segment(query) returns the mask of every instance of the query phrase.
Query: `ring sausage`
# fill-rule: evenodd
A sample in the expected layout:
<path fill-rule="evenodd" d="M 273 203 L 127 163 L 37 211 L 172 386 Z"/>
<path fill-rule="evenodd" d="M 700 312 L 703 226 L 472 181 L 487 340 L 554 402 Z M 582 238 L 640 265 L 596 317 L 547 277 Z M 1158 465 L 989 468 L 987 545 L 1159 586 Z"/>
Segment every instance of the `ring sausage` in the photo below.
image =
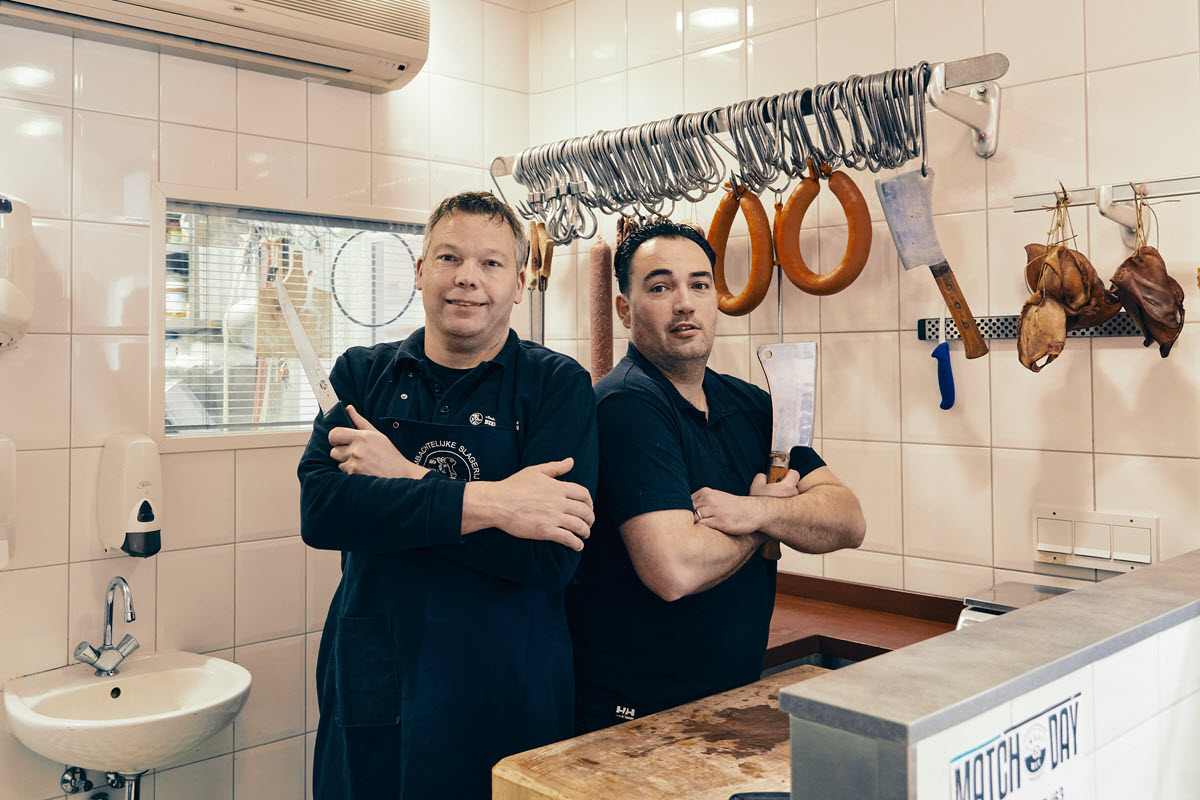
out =
<path fill-rule="evenodd" d="M 741 316 L 749 313 L 762 302 L 766 295 L 771 281 L 774 258 L 771 227 L 762 203 L 756 195 L 739 187 L 739 191 L 731 190 L 722 199 L 709 230 L 708 239 L 716 254 L 714 277 L 718 294 L 718 308 L 730 316 Z M 724 258 L 730 229 L 740 206 L 749 228 L 751 245 L 750 277 L 740 294 L 735 296 L 729 291 L 724 272 Z"/>
<path fill-rule="evenodd" d="M 781 225 L 776 226 L 775 239 L 780 264 L 783 272 L 796 287 L 810 294 L 824 296 L 839 292 L 848 287 L 862 272 L 869 256 L 872 238 L 872 229 L 869 211 L 862 193 L 846 173 L 837 171 L 828 176 L 829 188 L 840 202 L 848 224 L 848 239 L 845 253 L 838 266 L 830 272 L 819 274 L 812 272 L 804 262 L 799 245 L 799 234 L 805 214 L 820 190 L 815 172 L 814 168 L 790 196 L 783 211 Z"/>

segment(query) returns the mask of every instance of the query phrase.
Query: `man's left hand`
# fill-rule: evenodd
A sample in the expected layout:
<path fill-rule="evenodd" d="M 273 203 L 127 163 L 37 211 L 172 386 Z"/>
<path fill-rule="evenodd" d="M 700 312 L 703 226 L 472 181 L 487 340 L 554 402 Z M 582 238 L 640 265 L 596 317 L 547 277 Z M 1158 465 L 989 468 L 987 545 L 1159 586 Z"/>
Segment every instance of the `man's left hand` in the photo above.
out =
<path fill-rule="evenodd" d="M 428 471 L 405 458 L 385 435 L 380 432 L 351 406 L 346 406 L 348 414 L 356 428 L 336 427 L 330 431 L 328 439 L 332 447 L 330 454 L 333 459 L 339 462 L 339 469 L 348 474 L 361 474 L 386 478 L 406 478 L 419 479 Z"/>
<path fill-rule="evenodd" d="M 692 501 L 697 520 L 706 526 L 730 535 L 743 535 L 757 532 L 760 527 L 759 507 L 752 498 L 757 497 L 792 497 L 798 494 L 799 473 L 790 469 L 781 481 L 771 484 L 767 483 L 765 474 L 757 474 L 750 485 L 748 498 L 705 487 L 692 494 Z"/>

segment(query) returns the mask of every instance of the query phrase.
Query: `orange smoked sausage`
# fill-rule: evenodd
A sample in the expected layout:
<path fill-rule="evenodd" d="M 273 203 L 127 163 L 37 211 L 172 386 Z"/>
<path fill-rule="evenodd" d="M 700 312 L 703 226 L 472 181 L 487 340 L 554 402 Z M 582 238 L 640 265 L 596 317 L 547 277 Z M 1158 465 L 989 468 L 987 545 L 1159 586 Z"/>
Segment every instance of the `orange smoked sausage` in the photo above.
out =
<path fill-rule="evenodd" d="M 830 295 L 841 291 L 850 285 L 861 273 L 869 256 L 872 238 L 872 229 L 869 211 L 862 193 L 846 173 L 837 170 L 829 178 L 829 187 L 842 206 L 848 225 L 848 238 L 846 250 L 838 267 L 827 273 L 819 274 L 812 272 L 804 262 L 799 245 L 799 234 L 805 214 L 820 190 L 814 169 L 793 192 L 783 210 L 782 217 L 777 216 L 775 240 L 780 266 L 791 282 L 801 290 L 814 295 Z"/>
<path fill-rule="evenodd" d="M 720 203 L 709 230 L 708 239 L 716 254 L 714 277 L 718 294 L 718 306 L 721 311 L 731 316 L 741 316 L 749 313 L 762 302 L 766 295 L 771 281 L 774 258 L 771 227 L 760 199 L 750 191 L 728 191 Z M 739 207 L 747 221 L 751 244 L 750 276 L 741 293 L 735 296 L 729 291 L 724 272 L 724 261 L 729 232 Z"/>

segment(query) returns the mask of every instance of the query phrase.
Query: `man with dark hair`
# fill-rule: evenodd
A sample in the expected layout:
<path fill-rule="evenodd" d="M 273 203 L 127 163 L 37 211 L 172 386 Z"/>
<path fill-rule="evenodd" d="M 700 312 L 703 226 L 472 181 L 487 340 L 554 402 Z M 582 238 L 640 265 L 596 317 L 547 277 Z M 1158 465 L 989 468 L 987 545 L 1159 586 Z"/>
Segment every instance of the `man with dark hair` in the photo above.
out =
<path fill-rule="evenodd" d="M 313 771 L 313 793 L 319 800 L 489 798 L 490 768 L 507 755 L 569 737 L 573 730 L 572 664 L 562 597 L 592 523 L 597 464 L 594 408 L 589 376 L 576 362 L 513 334 L 508 319 L 525 286 L 522 268 L 529 245 L 514 212 L 489 193 L 469 192 L 444 200 L 430 216 L 417 271 L 427 325 L 401 341 L 348 349 L 329 376 L 355 427 L 333 427 L 320 415 L 299 466 L 303 539 L 309 546 L 343 551 L 344 571 L 326 618 L 316 670 L 319 721 Z"/>
<path fill-rule="evenodd" d="M 576 732 L 586 732 L 653 713 L 757 680 L 762 670 L 775 594 L 776 563 L 757 554 L 770 537 L 801 551 L 819 553 L 860 545 L 866 528 L 858 501 L 811 448 L 793 448 L 788 475 L 779 483 L 767 485 L 764 473 L 770 446 L 771 407 L 769 394 L 747 382 L 707 369 L 717 322 L 717 295 L 713 285 L 714 253 L 706 240 L 692 227 L 664 221 L 639 228 L 617 247 L 615 265 L 620 291 L 615 307 L 631 338 L 627 356 L 595 386 L 600 444 L 600 481 L 593 534 L 568 598 L 576 668 Z"/>

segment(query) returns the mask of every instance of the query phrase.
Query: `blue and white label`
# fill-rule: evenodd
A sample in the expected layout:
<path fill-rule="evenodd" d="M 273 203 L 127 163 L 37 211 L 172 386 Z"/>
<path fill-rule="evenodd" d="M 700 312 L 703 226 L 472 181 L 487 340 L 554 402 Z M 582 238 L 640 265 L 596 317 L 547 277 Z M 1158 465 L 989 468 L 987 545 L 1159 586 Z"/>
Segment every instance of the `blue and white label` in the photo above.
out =
<path fill-rule="evenodd" d="M 1010 727 L 998 735 L 952 759 L 950 767 L 950 797 L 954 800 L 1082 800 L 1085 796 L 1085 755 L 1080 748 L 1080 735 L 1091 722 L 1080 719 L 1081 691 L 1072 696 Z"/>

